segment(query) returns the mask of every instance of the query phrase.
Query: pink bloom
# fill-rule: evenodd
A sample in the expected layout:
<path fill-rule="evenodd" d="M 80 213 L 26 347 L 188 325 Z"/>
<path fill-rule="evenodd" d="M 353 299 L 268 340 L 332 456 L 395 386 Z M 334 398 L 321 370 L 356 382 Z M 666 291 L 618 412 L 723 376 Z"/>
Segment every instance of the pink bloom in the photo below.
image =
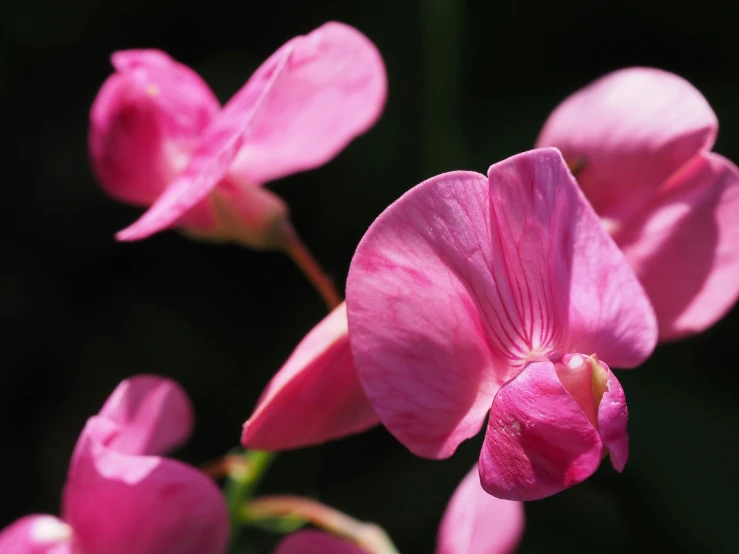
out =
<path fill-rule="evenodd" d="M 454 493 L 443 516 L 437 539 L 436 554 L 509 554 L 514 551 L 520 542 L 524 527 L 524 511 L 522 502 L 502 500 L 489 495 L 481 488 L 477 470 L 473 469 L 465 477 Z M 318 531 L 310 530 L 290 534 L 278 546 L 274 554 L 360 554 L 364 551 L 345 540 Z"/>
<path fill-rule="evenodd" d="M 196 73 L 158 50 L 133 50 L 117 52 L 111 57 L 116 72 L 104 83 L 91 109 L 89 141 L 93 168 L 104 189 L 113 197 L 131 204 L 151 207 L 137 222 L 116 235 L 121 240 L 138 240 L 169 227 L 179 227 L 194 235 L 216 239 L 234 239 L 256 246 L 272 246 L 288 210 L 280 198 L 260 186 L 268 181 L 322 165 L 337 155 L 350 141 L 370 128 L 380 115 L 386 96 L 386 77 L 383 62 L 375 46 L 354 28 L 338 23 L 328 23 L 307 35 L 293 38 L 272 55 L 222 109 L 210 89 Z"/>
<path fill-rule="evenodd" d="M 344 302 L 323 320 L 302 340 L 293 353 L 267 386 L 260 399 L 254 413 L 244 425 L 241 443 L 248 448 L 266 450 L 282 450 L 312 445 L 366 430 L 379 422 L 362 389 L 352 360 L 347 333 L 346 308 Z"/>
<path fill-rule="evenodd" d="M 619 471 L 627 459 L 626 410 L 622 390 L 607 366 L 588 354 L 595 354 L 617 367 L 633 367 L 644 361 L 656 345 L 656 322 L 650 303 L 629 265 L 578 188 L 558 150 L 549 148 L 520 154 L 490 167 L 487 178 L 477 173 L 460 171 L 439 175 L 415 187 L 381 214 L 364 236 L 352 261 L 347 284 L 348 328 L 353 357 L 363 388 L 384 426 L 415 454 L 436 459 L 450 456 L 460 442 L 478 433 L 487 413 L 491 412 L 480 464 L 483 488 L 499 497 L 516 500 L 539 499 L 583 480 L 595 471 L 602 457 L 610 451 Z"/>
<path fill-rule="evenodd" d="M 122 382 L 98 414 L 89 419 L 75 447 L 64 491 L 61 519 L 48 515 L 33 515 L 22 518 L 0 533 L 0 554 L 211 554 L 225 553 L 228 537 L 228 512 L 220 490 L 209 478 L 194 468 L 158 455 L 178 446 L 186 440 L 192 429 L 192 408 L 184 391 L 173 381 L 153 376 L 138 376 Z"/>
<path fill-rule="evenodd" d="M 717 119 L 704 97 L 690 84 L 678 76 L 656 69 L 632 68 L 611 73 L 567 98 L 549 117 L 537 142 L 537 146 L 556 146 L 574 170 L 580 186 L 636 272 L 652 303 L 658 319 L 660 339 L 675 339 L 702 331 L 722 317 L 739 298 L 739 220 L 735 215 L 739 210 L 739 171 L 734 164 L 711 151 L 718 129 Z"/>

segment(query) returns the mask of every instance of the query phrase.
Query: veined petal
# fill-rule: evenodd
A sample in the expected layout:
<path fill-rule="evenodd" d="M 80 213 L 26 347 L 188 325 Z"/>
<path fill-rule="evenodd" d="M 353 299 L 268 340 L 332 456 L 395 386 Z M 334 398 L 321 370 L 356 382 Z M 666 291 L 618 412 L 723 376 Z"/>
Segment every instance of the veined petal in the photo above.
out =
<path fill-rule="evenodd" d="M 436 554 L 508 554 L 514 551 L 520 542 L 524 528 L 524 508 L 521 502 L 498 499 L 485 492 L 481 486 L 478 469 L 476 465 L 465 477 L 455 491 L 447 507 L 441 522 L 437 543 Z"/>
<path fill-rule="evenodd" d="M 228 536 L 228 514 L 223 496 L 212 480 L 198 470 L 176 461 L 160 457 L 128 455 L 113 451 L 91 437 L 95 435 L 86 428 L 81 437 L 68 475 L 63 497 L 63 516 L 75 530 L 75 536 L 81 551 L 87 554 L 221 554 L 226 551 Z"/>
<path fill-rule="evenodd" d="M 158 50 L 128 50 L 114 53 L 112 59 L 116 72 L 105 81 L 94 101 L 90 115 L 89 143 L 92 166 L 101 185 L 111 196 L 131 204 L 148 206 L 159 196 L 173 178 L 185 168 L 204 131 L 220 108 L 219 103 L 207 85 L 195 72 Z"/>
<path fill-rule="evenodd" d="M 48 515 L 29 515 L 18 520 L 0 532 L 0 554 L 75 554 L 72 545 L 73 534 L 70 526 L 54 516 Z"/>
<path fill-rule="evenodd" d="M 554 366 L 551 362 L 532 362 L 518 376 L 501 387 L 493 402 L 485 440 L 479 463 L 479 471 L 482 487 L 489 493 L 499 498 L 511 500 L 535 500 L 549 496 L 584 480 L 596 471 L 604 454 L 604 447 L 598 432 L 576 401 L 561 383 Z"/>
<path fill-rule="evenodd" d="M 460 442 L 478 433 L 498 386 L 513 374 L 506 365 L 493 366 L 494 355 L 488 343 L 485 316 L 479 306 L 479 298 L 500 304 L 489 269 L 491 264 L 489 196 L 487 179 L 481 174 L 470 172 L 453 172 L 437 176 L 413 188 L 381 214 L 361 240 L 351 264 L 347 284 L 347 311 L 351 349 L 361 382 L 369 400 L 383 423 L 394 436 L 417 455 L 435 458 L 449 457 Z M 500 336 L 506 330 L 495 330 Z"/>
<path fill-rule="evenodd" d="M 607 220 L 622 222 L 643 205 L 668 177 L 700 151 L 710 149 L 715 140 L 718 124 L 716 116 L 703 96 L 689 83 L 678 76 L 661 70 L 636 67 L 610 73 L 569 97 L 556 108 L 547 121 L 537 141 L 537 146 L 554 146 L 560 149 L 568 163 L 578 166 L 577 179 L 596 211 Z"/>
<path fill-rule="evenodd" d="M 265 450 L 282 450 L 312 445 L 366 430 L 379 422 L 361 387 L 352 359 L 347 335 L 346 306 L 342 303 L 304 338 L 287 361 L 265 389 L 253 414 L 245 424 L 241 441 L 246 448 Z"/>
<path fill-rule="evenodd" d="M 319 166 L 333 158 L 357 136 L 368 130 L 378 119 L 384 106 L 387 92 L 387 81 L 385 69 L 380 53 L 368 38 L 352 27 L 341 23 L 329 22 L 307 35 L 294 38 L 288 43 L 292 50 L 283 78 L 275 82 L 249 129 L 248 140 L 235 163 L 234 172 L 247 182 L 259 184 L 290 174 Z"/>
<path fill-rule="evenodd" d="M 365 554 L 365 551 L 346 541 L 323 532 L 315 530 L 302 530 L 289 535 L 280 542 L 274 552 L 274 554 Z"/>
<path fill-rule="evenodd" d="M 379 216 L 361 241 L 351 265 L 347 285 L 349 336 L 355 363 L 367 395 L 385 427 L 417 455 L 438 458 L 449 456 L 460 442 L 476 433 L 498 387 L 516 375 L 530 359 L 556 358 L 572 350 L 597 352 L 617 366 L 636 366 L 650 354 L 656 342 L 656 325 L 652 309 L 639 281 L 579 190 L 557 149 L 540 149 L 515 156 L 489 168 L 489 184 L 479 173 L 455 172 L 437 176 L 412 189 Z"/>
<path fill-rule="evenodd" d="M 180 385 L 171 380 L 151 375 L 142 375 L 123 380 L 108 399 L 98 415 L 114 424 L 116 429 L 104 442 L 112 450 L 125 454 L 162 455 L 183 444 L 189 437 L 192 431 L 194 418 L 192 406 L 187 395 Z"/>
<path fill-rule="evenodd" d="M 739 294 L 739 171 L 735 165 L 717 154 L 705 153 L 696 157 L 670 179 L 647 204 L 613 235 L 639 277 L 653 305 L 658 318 L 660 339 L 675 339 L 703 331 L 723 316 L 735 303 Z"/>

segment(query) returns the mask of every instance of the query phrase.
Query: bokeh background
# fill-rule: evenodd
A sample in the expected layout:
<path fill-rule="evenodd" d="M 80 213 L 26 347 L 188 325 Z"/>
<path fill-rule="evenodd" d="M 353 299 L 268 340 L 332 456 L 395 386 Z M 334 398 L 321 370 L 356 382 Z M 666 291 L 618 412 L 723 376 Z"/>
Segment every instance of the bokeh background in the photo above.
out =
<path fill-rule="evenodd" d="M 78 432 L 122 378 L 138 372 L 160 373 L 178 379 L 190 393 L 197 409 L 197 430 L 180 457 L 195 464 L 207 461 L 232 448 L 263 386 L 304 334 L 325 314 L 323 304 L 286 257 L 279 254 L 194 243 L 171 231 L 137 244 L 116 244 L 112 234 L 135 219 L 140 211 L 105 198 L 89 171 L 86 144 L 88 110 L 97 90 L 111 70 L 107 57 L 114 49 L 160 47 L 201 73 L 222 101 L 228 99 L 266 56 L 288 39 L 332 19 L 348 22 L 367 34 L 383 52 L 389 76 L 389 102 L 380 123 L 327 166 L 270 185 L 292 206 L 296 228 L 341 288 L 355 246 L 374 217 L 411 186 L 436 173 L 459 168 L 485 171 L 491 163 L 531 147 L 548 112 L 569 93 L 610 70 L 630 65 L 658 66 L 686 77 L 706 95 L 722 122 L 716 150 L 739 162 L 739 59 L 736 44 L 737 3 L 705 0 L 698 5 L 685 2 L 512 2 L 423 0 L 419 2 L 322 0 L 184 4 L 175 0 L 96 1 L 9 0 L 0 4 L 0 79 L 3 199 L 0 205 L 0 365 L 0 526 L 28 512 L 56 512 L 69 457 Z M 605 463 L 593 479 L 552 498 L 527 504 L 527 530 L 519 552 L 739 552 L 739 503 L 737 372 L 739 310 L 735 310 L 707 334 L 661 347 L 641 369 L 619 373 L 630 405 L 631 458 L 622 476 Z M 467 442 L 450 461 L 434 462 L 415 458 L 381 428 L 360 436 L 280 456 L 262 490 L 312 495 L 360 518 L 383 524 L 404 554 L 432 552 L 438 522 L 451 492 L 476 459 L 482 437 Z M 244 552 L 266 552 L 271 537 L 254 533 Z"/>

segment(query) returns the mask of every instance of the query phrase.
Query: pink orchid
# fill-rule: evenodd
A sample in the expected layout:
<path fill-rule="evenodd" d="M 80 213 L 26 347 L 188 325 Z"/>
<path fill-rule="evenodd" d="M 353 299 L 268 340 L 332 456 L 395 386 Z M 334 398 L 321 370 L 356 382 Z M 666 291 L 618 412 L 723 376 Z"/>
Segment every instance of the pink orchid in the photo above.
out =
<path fill-rule="evenodd" d="M 308 333 L 265 389 L 253 414 L 244 425 L 241 443 L 248 448 L 263 450 L 282 450 L 319 444 L 330 440 L 366 430 L 379 422 L 361 387 L 351 356 L 347 331 L 346 308 L 344 302 Z"/>
<path fill-rule="evenodd" d="M 454 493 L 443 516 L 437 539 L 436 554 L 509 554 L 514 551 L 520 542 L 524 526 L 524 511 L 522 502 L 502 500 L 489 495 L 481 488 L 477 470 L 473 468 L 465 477 Z M 292 533 L 279 544 L 275 554 L 360 554 L 365 551 L 342 539 L 314 530 Z"/>
<path fill-rule="evenodd" d="M 19 520 L 0 533 L 0 554 L 223 554 L 227 547 L 229 523 L 226 505 L 220 490 L 209 478 L 195 468 L 158 455 L 182 444 L 190 434 L 193 423 L 192 408 L 184 391 L 173 381 L 153 376 L 139 376 L 124 381 L 120 384 L 97 415 L 89 419 L 75 447 L 63 495 L 62 519 L 47 515 L 30 515 Z"/>
<path fill-rule="evenodd" d="M 576 173 L 577 181 L 638 276 L 652 303 L 658 319 L 660 340 L 678 339 L 704 330 L 723 316 L 739 298 L 739 173 L 737 167 L 725 158 L 710 151 L 716 139 L 718 124 L 716 116 L 705 99 L 690 83 L 672 73 L 650 68 L 630 68 L 609 74 L 570 96 L 549 116 L 536 145 L 558 147 Z"/>
<path fill-rule="evenodd" d="M 656 318 L 640 283 L 575 182 L 558 150 L 549 147 L 520 154 L 490 167 L 487 178 L 479 173 L 459 171 L 440 175 L 419 184 L 383 212 L 365 234 L 352 260 L 347 285 L 348 332 L 354 361 L 366 395 L 385 427 L 416 455 L 438 459 L 451 456 L 460 442 L 477 434 L 487 413 L 491 412 L 479 463 L 483 488 L 501 499 L 530 500 L 545 497 L 588 478 L 608 452 L 616 469 L 621 471 L 627 458 L 626 407 L 622 388 L 607 366 L 591 353 L 618 367 L 634 367 L 646 359 L 656 344 Z"/>
<path fill-rule="evenodd" d="M 253 246 L 270 247 L 276 242 L 288 210 L 280 198 L 260 186 L 271 180 L 322 165 L 337 155 L 349 142 L 376 123 L 386 98 L 386 75 L 381 56 L 373 44 L 354 28 L 332 21 L 307 35 L 293 38 L 268 59 L 222 109 L 210 89 L 196 73 L 158 50 L 132 50 L 113 53 L 112 62 L 117 71 L 104 83 L 91 109 L 89 141 L 93 168 L 104 189 L 115 198 L 131 204 L 151 207 L 137 222 L 117 234 L 118 240 L 138 240 L 169 227 L 179 227 L 193 235 L 219 240 L 237 240 Z"/>

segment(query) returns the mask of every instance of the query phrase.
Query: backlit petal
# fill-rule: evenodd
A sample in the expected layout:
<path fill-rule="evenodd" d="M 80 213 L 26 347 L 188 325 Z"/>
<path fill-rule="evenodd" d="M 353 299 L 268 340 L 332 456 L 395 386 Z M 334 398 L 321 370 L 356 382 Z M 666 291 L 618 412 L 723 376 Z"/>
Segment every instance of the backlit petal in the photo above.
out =
<path fill-rule="evenodd" d="M 29 515 L 18 520 L 0 532 L 0 554 L 75 554 L 72 545 L 72 531 L 71 527 L 54 516 L 48 515 Z"/>

